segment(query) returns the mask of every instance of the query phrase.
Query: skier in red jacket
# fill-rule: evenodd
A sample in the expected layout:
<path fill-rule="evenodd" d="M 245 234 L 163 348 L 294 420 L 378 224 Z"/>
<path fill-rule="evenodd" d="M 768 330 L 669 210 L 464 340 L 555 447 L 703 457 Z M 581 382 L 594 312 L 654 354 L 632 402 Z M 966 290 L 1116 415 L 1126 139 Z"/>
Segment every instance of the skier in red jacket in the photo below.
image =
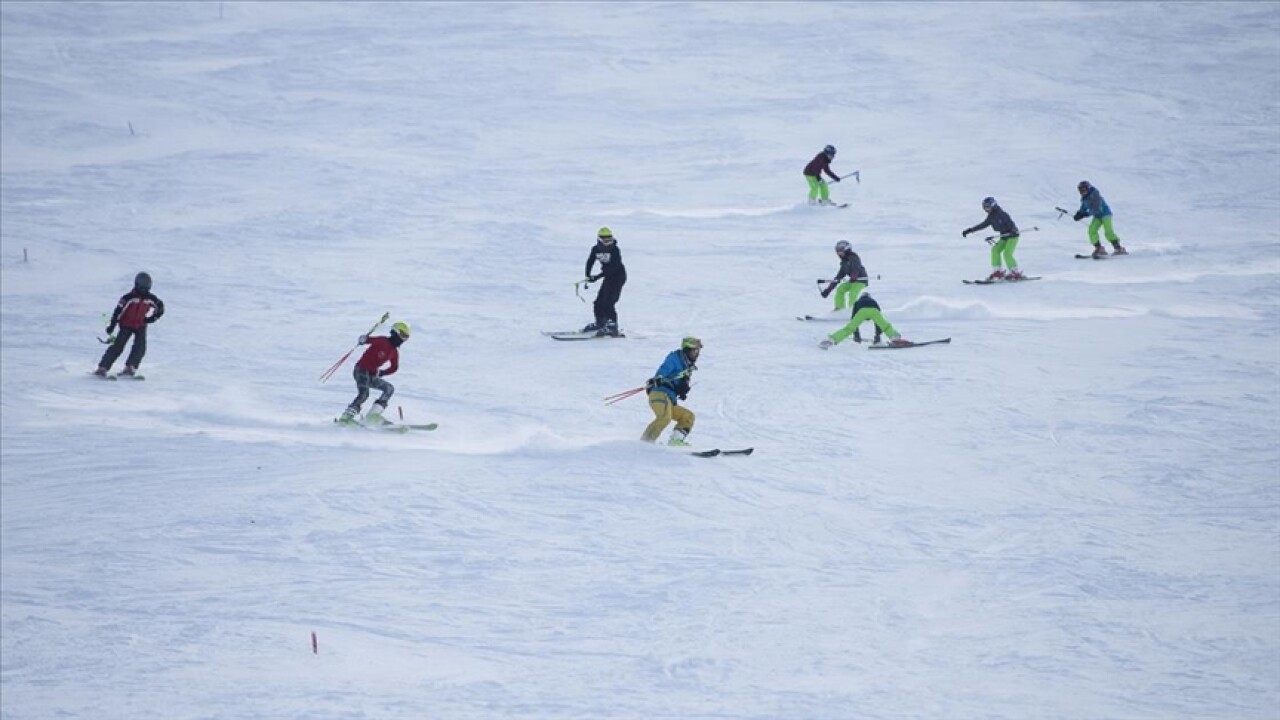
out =
<path fill-rule="evenodd" d="M 151 293 L 152 277 L 146 272 L 140 272 L 135 277 L 133 289 L 121 297 L 111 317 L 107 330 L 108 337 L 112 336 L 118 323 L 120 331 L 105 352 L 93 374 L 100 377 L 106 377 L 112 365 L 122 353 L 131 338 L 135 339 L 121 375 L 134 376 L 147 349 L 146 336 L 147 325 L 156 321 L 164 314 L 164 304 L 159 298 Z"/>
<path fill-rule="evenodd" d="M 352 425 L 364 402 L 368 398 L 370 387 L 382 392 L 365 417 L 365 421 L 379 424 L 387 422 L 384 416 L 389 400 L 395 391 L 394 386 L 382 378 L 394 374 L 398 369 L 399 353 L 398 348 L 409 338 L 410 326 L 404 322 L 395 322 L 389 336 L 360 336 L 357 343 L 370 345 L 355 366 L 353 374 L 357 387 L 357 395 L 337 421 Z M 382 365 L 389 363 L 385 370 Z"/>

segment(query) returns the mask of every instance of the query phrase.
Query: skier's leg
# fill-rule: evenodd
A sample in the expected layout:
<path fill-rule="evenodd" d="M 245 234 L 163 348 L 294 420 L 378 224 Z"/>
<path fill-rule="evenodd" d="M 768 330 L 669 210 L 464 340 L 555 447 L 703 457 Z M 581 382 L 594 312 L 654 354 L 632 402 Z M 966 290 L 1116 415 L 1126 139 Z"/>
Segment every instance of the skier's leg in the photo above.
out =
<path fill-rule="evenodd" d="M 105 370 L 109 370 L 122 353 L 130 338 L 133 334 L 133 330 L 121 327 L 118 331 L 115 341 L 107 348 L 99 362 L 99 367 Z"/>
<path fill-rule="evenodd" d="M 1005 240 L 1002 239 L 995 242 L 990 249 L 990 253 L 991 267 L 995 270 L 999 270 L 1001 267 L 1002 252 L 1004 248 Z"/>
<path fill-rule="evenodd" d="M 357 366 L 353 371 L 353 376 L 357 386 L 357 394 L 354 400 L 349 404 L 346 415 L 349 417 L 359 413 L 364 401 L 368 398 L 370 383 L 372 376 L 365 370 Z"/>
<path fill-rule="evenodd" d="M 1099 229 L 1103 224 L 1103 220 L 1095 217 L 1091 221 L 1088 230 L 1089 242 L 1096 247 L 1100 244 L 1099 233 Z"/>
<path fill-rule="evenodd" d="M 126 362 L 126 367 L 136 370 L 145 355 L 147 348 L 147 337 L 146 325 L 135 331 L 133 345 Z"/>
<path fill-rule="evenodd" d="M 655 415 L 655 420 L 648 425 L 642 435 L 642 440 L 651 443 L 655 442 L 672 419 L 672 412 L 673 406 L 670 399 L 666 393 L 654 390 L 650 392 L 648 396 L 650 408 Z"/>
<path fill-rule="evenodd" d="M 1014 255 L 1015 250 L 1019 241 L 1019 236 L 1011 236 L 1000 241 L 996 246 L 1001 246 L 1001 253 L 1003 257 L 1005 267 L 1011 270 L 1017 270 L 1017 262 Z"/>
<path fill-rule="evenodd" d="M 381 391 L 379 398 L 375 400 L 375 404 L 382 405 L 384 409 L 388 404 L 390 399 L 396 390 L 393 385 L 384 379 L 377 377 L 372 377 L 369 383 L 370 387 Z"/>
<path fill-rule="evenodd" d="M 867 308 L 863 311 L 868 313 L 868 317 L 882 333 L 892 340 L 896 338 L 900 337 L 900 333 L 884 318 L 880 310 L 873 308 Z"/>
<path fill-rule="evenodd" d="M 693 428 L 695 421 L 695 414 L 691 411 L 679 405 L 672 407 L 671 414 L 675 422 L 675 430 L 686 436 Z"/>
<path fill-rule="evenodd" d="M 819 183 L 818 178 L 809 175 L 805 175 L 805 178 L 809 187 L 808 199 L 810 204 L 814 204 L 819 196 Z"/>
<path fill-rule="evenodd" d="M 823 203 L 829 203 L 829 184 L 823 179 L 819 178 L 818 180 L 820 196 L 820 201 Z"/>
<path fill-rule="evenodd" d="M 1105 232 L 1105 236 L 1108 241 L 1114 245 L 1119 244 L 1120 240 L 1114 231 L 1113 226 L 1113 217 L 1109 215 L 1101 219 L 1101 223 Z"/>
<path fill-rule="evenodd" d="M 875 312 L 873 308 L 865 307 L 857 312 L 846 325 L 829 336 L 834 343 L 838 344 L 854 333 L 858 328 L 862 324 L 872 317 L 868 313 Z"/>
<path fill-rule="evenodd" d="M 865 283 L 848 281 L 840 283 L 835 292 L 835 310 L 842 310 L 853 305 L 853 304 L 861 293 L 867 286 Z"/>

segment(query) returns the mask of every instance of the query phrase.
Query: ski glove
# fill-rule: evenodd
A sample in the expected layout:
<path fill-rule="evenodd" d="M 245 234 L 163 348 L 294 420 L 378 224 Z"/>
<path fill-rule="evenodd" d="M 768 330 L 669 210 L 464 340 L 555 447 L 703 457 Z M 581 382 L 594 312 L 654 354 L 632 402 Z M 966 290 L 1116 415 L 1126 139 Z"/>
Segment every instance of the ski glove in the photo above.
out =
<path fill-rule="evenodd" d="M 113 324 L 111 325 L 110 325 L 106 328 L 106 332 L 109 337 L 114 334 L 115 329 L 115 325 Z"/>
<path fill-rule="evenodd" d="M 358 337 L 358 345 L 367 344 L 368 340 L 368 336 L 363 334 Z"/>
<path fill-rule="evenodd" d="M 833 281 L 820 293 L 823 298 L 827 298 L 833 290 L 837 285 L 837 282 Z"/>
<path fill-rule="evenodd" d="M 602 273 L 590 277 L 589 279 L 592 283 L 599 280 L 603 277 Z"/>
<path fill-rule="evenodd" d="M 1073 216 L 1074 221 L 1078 221 L 1085 217 L 1086 215 L 1084 211 L 1077 211 Z"/>
<path fill-rule="evenodd" d="M 966 229 L 962 231 L 962 237 L 966 237 L 973 231 L 970 229 Z"/>

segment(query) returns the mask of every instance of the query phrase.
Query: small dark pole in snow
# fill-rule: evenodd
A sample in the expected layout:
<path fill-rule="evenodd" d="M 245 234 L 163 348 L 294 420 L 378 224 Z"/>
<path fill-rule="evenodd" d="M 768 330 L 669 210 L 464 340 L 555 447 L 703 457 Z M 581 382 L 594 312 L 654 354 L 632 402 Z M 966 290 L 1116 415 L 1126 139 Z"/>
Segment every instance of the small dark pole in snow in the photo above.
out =
<path fill-rule="evenodd" d="M 219 20 L 223 19 L 223 9 L 224 3 L 220 2 L 219 5 Z"/>
<path fill-rule="evenodd" d="M 23 250 L 23 261 L 24 263 L 28 262 L 28 257 L 27 250 L 25 247 Z"/>
<path fill-rule="evenodd" d="M 313 630 L 311 633 L 311 643 L 313 654 L 318 654 L 318 642 L 316 633 Z"/>
<path fill-rule="evenodd" d="M 130 132 L 131 136 L 136 136 L 136 134 L 132 125 L 131 121 L 128 121 L 128 125 Z"/>

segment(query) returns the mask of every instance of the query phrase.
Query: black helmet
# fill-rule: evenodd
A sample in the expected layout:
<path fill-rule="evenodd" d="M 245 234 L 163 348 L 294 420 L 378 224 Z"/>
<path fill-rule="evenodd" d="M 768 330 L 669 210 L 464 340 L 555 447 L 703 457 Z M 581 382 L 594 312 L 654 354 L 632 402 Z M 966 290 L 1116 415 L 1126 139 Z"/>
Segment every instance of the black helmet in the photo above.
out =
<path fill-rule="evenodd" d="M 994 197 L 986 197 L 982 202 L 982 207 L 985 211 L 989 211 L 993 207 L 997 206 L 997 202 Z"/>
<path fill-rule="evenodd" d="M 1089 181 L 1085 180 L 1081 180 L 1077 187 L 1079 192 L 1083 195 L 1088 193 L 1092 188 L 1092 186 Z"/>
<path fill-rule="evenodd" d="M 832 145 L 828 144 L 823 148 L 823 153 L 833 158 L 836 154 L 836 148 Z"/>
<path fill-rule="evenodd" d="M 151 291 L 152 283 L 152 279 L 148 272 L 140 272 L 135 276 L 134 285 L 135 289 L 147 292 Z"/>
<path fill-rule="evenodd" d="M 835 248 L 835 252 L 842 254 L 851 250 L 851 244 L 846 240 L 841 240 L 836 243 Z"/>

